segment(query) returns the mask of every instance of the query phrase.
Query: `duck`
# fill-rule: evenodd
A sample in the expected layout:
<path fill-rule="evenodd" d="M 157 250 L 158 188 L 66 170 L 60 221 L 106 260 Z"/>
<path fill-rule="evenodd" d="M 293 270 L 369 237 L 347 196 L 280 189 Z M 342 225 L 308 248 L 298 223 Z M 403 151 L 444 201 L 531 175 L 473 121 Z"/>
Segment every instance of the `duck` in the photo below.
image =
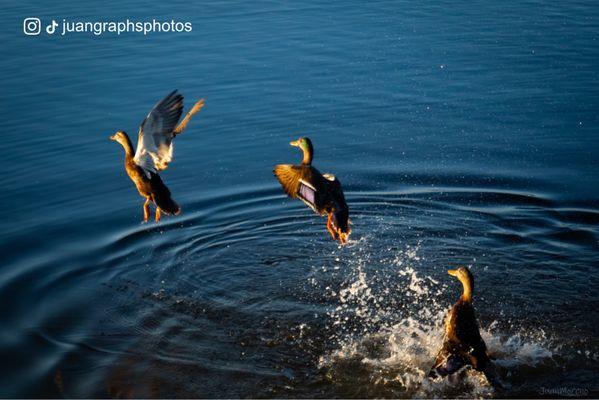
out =
<path fill-rule="evenodd" d="M 147 222 L 150 217 L 150 203 L 155 205 L 155 222 L 160 221 L 162 214 L 169 215 L 179 215 L 182 209 L 173 199 L 171 193 L 157 172 L 166 169 L 173 158 L 173 139 L 185 130 L 192 117 L 203 108 L 205 103 L 204 99 L 198 100 L 191 109 L 179 123 L 183 109 L 183 96 L 174 90 L 156 104 L 147 115 L 139 127 L 137 146 L 134 152 L 132 143 L 126 132 L 119 130 L 109 138 L 120 144 L 125 152 L 125 159 L 124 164 L 126 172 L 135 185 L 139 193 L 145 200 L 143 207 L 143 222 Z"/>
<path fill-rule="evenodd" d="M 312 141 L 307 137 L 300 137 L 299 139 L 289 142 L 291 146 L 298 147 L 303 153 L 302 163 L 298 165 L 288 164 L 279 164 L 274 167 L 273 172 L 285 192 L 289 197 L 299 199 L 319 215 L 327 214 L 327 229 L 333 239 L 343 245 L 347 243 L 351 232 L 349 215 L 349 211 L 339 179 L 330 173 L 321 174 L 312 164 L 314 152 Z"/>
<path fill-rule="evenodd" d="M 474 279 L 472 273 L 467 267 L 462 266 L 456 269 L 448 269 L 448 274 L 458 279 L 463 287 L 462 295 L 449 311 L 445 319 L 445 329 L 442 346 L 436 357 L 434 364 L 429 373 L 429 378 L 443 377 L 454 374 L 467 365 L 483 373 L 489 382 L 494 385 L 499 385 L 494 366 L 484 341 L 481 337 L 473 303 Z"/>

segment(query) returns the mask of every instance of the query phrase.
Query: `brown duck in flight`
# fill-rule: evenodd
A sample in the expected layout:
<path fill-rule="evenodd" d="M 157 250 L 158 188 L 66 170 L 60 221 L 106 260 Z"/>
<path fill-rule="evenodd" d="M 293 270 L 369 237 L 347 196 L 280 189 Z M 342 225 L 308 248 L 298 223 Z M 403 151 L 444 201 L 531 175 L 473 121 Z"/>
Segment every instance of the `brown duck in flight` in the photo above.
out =
<path fill-rule="evenodd" d="M 180 207 L 172 198 L 169 190 L 158 175 L 158 171 L 166 169 L 173 156 L 173 139 L 185 129 L 189 121 L 204 105 L 204 99 L 198 101 L 177 126 L 183 110 L 183 97 L 175 90 L 155 105 L 140 125 L 138 136 L 137 148 L 134 153 L 131 141 L 125 131 L 117 131 L 110 139 L 116 141 L 122 145 L 125 151 L 125 168 L 128 175 L 134 183 L 141 196 L 147 199 L 143 205 L 144 217 L 144 222 L 148 220 L 150 215 L 150 201 L 156 206 L 155 220 L 159 221 L 162 213 L 169 215 L 179 215 Z"/>
<path fill-rule="evenodd" d="M 328 214 L 327 221 L 327 228 L 334 240 L 338 240 L 342 244 L 347 242 L 351 231 L 349 224 L 349 209 L 345 200 L 340 181 L 333 174 L 322 174 L 311 165 L 314 153 L 312 144 L 309 138 L 303 137 L 289 143 L 293 146 L 298 147 L 303 151 L 303 159 L 300 165 L 283 164 L 275 166 L 273 171 L 288 196 L 300 199 L 317 213 L 321 215 Z"/>
<path fill-rule="evenodd" d="M 496 376 L 494 366 L 488 354 L 486 345 L 481 336 L 472 301 L 474 286 L 473 274 L 465 267 L 461 267 L 455 270 L 449 270 L 448 274 L 457 278 L 463 284 L 463 293 L 447 315 L 445 321 L 445 333 L 442 347 L 437 356 L 434 365 L 429 372 L 429 378 L 442 377 L 455 373 L 463 367 L 468 365 L 478 371 L 483 372 L 489 382 L 494 385 L 501 386 Z"/>

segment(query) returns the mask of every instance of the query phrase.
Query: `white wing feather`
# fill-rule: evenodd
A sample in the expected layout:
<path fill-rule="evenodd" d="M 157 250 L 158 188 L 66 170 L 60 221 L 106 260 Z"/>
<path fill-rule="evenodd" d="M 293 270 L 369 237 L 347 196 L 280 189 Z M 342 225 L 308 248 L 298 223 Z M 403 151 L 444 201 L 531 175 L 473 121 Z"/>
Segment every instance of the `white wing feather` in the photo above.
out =
<path fill-rule="evenodd" d="M 140 125 L 136 152 L 134 158 L 135 163 L 144 169 L 147 173 L 154 172 L 165 169 L 172 160 L 173 154 L 173 149 L 172 140 L 175 136 L 174 129 L 181 116 L 183 107 L 183 97 L 179 94 L 175 90 L 155 105 Z"/>

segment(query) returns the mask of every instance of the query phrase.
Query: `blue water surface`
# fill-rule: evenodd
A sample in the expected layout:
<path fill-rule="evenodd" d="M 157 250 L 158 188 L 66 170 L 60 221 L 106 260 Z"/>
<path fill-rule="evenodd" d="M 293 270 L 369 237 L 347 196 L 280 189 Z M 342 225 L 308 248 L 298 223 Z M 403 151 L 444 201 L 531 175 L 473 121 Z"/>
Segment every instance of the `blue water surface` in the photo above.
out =
<path fill-rule="evenodd" d="M 347 397 L 532 396 L 571 393 L 597 396 L 599 303 L 599 7 L 595 1 L 447 2 L 200 1 L 146 2 L 137 0 L 92 2 L 28 0 L 5 5 L 0 12 L 3 139 L 0 235 L 0 344 L 1 397 Z M 138 126 L 151 107 L 174 88 L 184 94 L 187 108 L 203 97 L 207 105 L 175 142 L 175 161 L 161 174 L 184 213 L 158 223 L 141 224 L 143 200 L 125 174 L 122 149 L 107 137 L 120 129 L 136 138 Z M 497 354 L 506 389 L 479 392 L 471 384 L 428 388 L 420 385 L 432 358 L 413 358 L 416 353 L 433 355 L 441 333 L 442 314 L 459 295 L 459 286 L 445 273 L 449 265 L 470 265 L 476 280 L 476 305 L 481 325 Z M 352 212 L 353 232 L 349 246 L 340 247 L 328 238 L 324 221 L 299 202 L 285 198 L 271 171 L 274 164 L 300 161 L 300 154 L 287 143 L 303 134 L 314 141 L 316 167 L 339 176 Z M 23 34 L 23 18 L 39 17 L 44 29 L 51 20 L 90 21 L 191 21 L 194 30 L 187 33 L 78 33 L 31 36 Z M 414 319 L 425 334 L 419 344 L 428 351 L 416 351 L 400 340 L 415 333 L 397 328 Z"/>

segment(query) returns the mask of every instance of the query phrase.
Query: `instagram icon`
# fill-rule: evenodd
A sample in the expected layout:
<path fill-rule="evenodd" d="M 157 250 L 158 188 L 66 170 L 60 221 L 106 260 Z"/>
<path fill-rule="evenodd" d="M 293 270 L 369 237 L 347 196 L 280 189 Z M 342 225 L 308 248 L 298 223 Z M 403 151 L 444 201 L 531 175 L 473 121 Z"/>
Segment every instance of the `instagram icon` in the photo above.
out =
<path fill-rule="evenodd" d="M 23 31 L 25 35 L 36 36 L 34 35 L 39 35 L 41 31 L 41 22 L 39 18 L 25 18 L 23 22 Z"/>

